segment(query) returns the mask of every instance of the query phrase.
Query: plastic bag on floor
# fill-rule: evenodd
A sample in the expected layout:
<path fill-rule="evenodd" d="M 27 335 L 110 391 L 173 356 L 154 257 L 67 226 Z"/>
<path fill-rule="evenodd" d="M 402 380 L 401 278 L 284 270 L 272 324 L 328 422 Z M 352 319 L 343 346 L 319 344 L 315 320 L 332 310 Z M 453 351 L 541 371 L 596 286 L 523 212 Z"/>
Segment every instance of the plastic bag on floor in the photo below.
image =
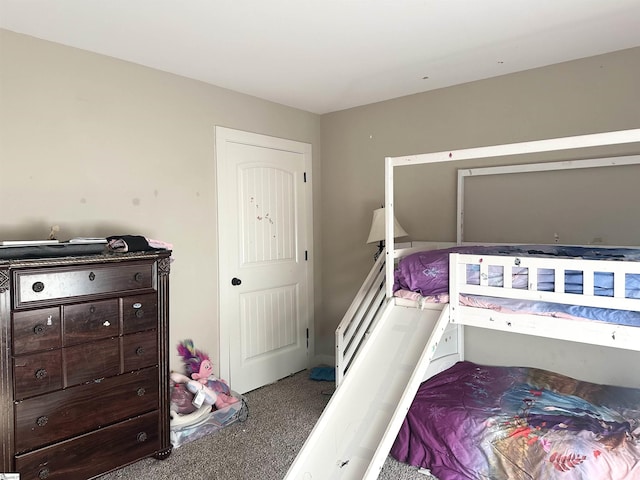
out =
<path fill-rule="evenodd" d="M 171 412 L 170 433 L 170 439 L 174 449 L 186 443 L 214 433 L 238 421 L 243 422 L 248 418 L 248 406 L 244 397 L 232 391 L 234 397 L 238 399 L 238 401 L 226 407 L 211 411 L 211 405 L 206 404 L 193 412 L 185 415 L 181 415 L 173 411 Z"/>

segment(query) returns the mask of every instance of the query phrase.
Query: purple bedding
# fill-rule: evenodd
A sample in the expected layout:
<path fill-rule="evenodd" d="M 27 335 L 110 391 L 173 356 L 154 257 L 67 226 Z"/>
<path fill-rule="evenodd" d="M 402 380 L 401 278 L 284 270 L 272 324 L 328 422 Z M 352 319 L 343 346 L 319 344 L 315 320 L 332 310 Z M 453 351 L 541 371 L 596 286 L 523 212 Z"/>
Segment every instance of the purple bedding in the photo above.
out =
<path fill-rule="evenodd" d="M 626 326 L 640 327 L 640 312 L 625 310 L 618 310 L 607 308 L 599 308 L 577 305 L 572 305 L 539 301 L 532 301 L 504 298 L 499 298 L 475 295 L 460 295 L 460 303 L 467 306 L 477 307 L 510 314 L 529 314 L 580 320 L 586 319 Z"/>
<path fill-rule="evenodd" d="M 392 448 L 391 455 L 399 461 L 430 469 L 439 480 L 523 480 L 540 479 L 551 480 L 640 479 L 640 389 L 635 389 L 593 384 L 543 370 L 521 367 L 487 367 L 464 361 L 457 364 L 425 382 L 421 385 Z"/>
<path fill-rule="evenodd" d="M 394 292 L 410 291 L 418 293 L 424 297 L 436 297 L 448 294 L 449 284 L 449 253 L 456 253 L 491 255 L 532 256 L 640 261 L 640 250 L 628 248 L 601 248 L 519 245 L 517 246 L 461 246 L 444 249 L 419 252 L 401 259 L 395 271 Z M 631 326 L 640 326 L 640 313 L 544 302 L 527 302 L 519 300 L 499 299 L 488 297 L 468 296 L 461 299 L 461 303 L 474 306 L 512 313 L 528 313 L 569 318 L 583 318 Z M 613 274 L 601 272 L 594 276 L 594 294 L 600 296 L 613 296 Z M 565 272 L 565 292 L 570 293 L 582 293 L 582 272 L 576 271 Z M 540 269 L 538 273 L 538 291 L 554 291 L 554 270 Z M 640 275 L 626 275 L 626 298 L 640 298 Z M 512 272 L 512 288 L 526 288 L 528 280 L 526 269 L 518 269 L 514 268 Z M 502 286 L 502 268 L 493 269 L 489 267 L 489 285 Z M 479 270 L 470 265 L 467 271 L 467 281 L 471 284 L 479 284 Z"/>

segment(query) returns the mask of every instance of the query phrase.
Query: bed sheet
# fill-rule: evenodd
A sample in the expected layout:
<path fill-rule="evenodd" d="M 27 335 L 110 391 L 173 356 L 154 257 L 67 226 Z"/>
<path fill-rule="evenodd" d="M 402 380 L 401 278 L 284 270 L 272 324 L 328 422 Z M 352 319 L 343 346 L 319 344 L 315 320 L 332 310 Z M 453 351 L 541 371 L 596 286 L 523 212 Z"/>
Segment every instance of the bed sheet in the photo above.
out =
<path fill-rule="evenodd" d="M 640 479 L 640 390 L 589 383 L 544 370 L 522 367 L 489 367 L 463 361 L 433 377 L 421 385 L 392 448 L 391 455 L 399 461 L 429 469 L 440 480 L 525 480 L 540 479 L 551 480 Z"/>
<path fill-rule="evenodd" d="M 564 304 L 549 302 L 500 298 L 476 295 L 460 295 L 460 304 L 467 306 L 486 309 L 507 314 L 528 314 L 579 320 L 591 320 L 618 325 L 640 327 L 640 312 L 605 308 L 600 308 L 577 305 Z"/>
<path fill-rule="evenodd" d="M 516 315 L 522 314 L 537 315 L 576 320 L 589 320 L 627 326 L 640 327 L 640 312 L 624 310 L 619 310 L 604 308 L 598 308 L 548 302 L 523 300 L 473 295 L 460 295 L 460 305 L 491 310 L 500 313 Z M 417 292 L 406 290 L 396 290 L 394 296 L 412 301 L 416 303 L 417 308 L 424 308 L 426 304 L 437 303 L 449 303 L 449 294 L 440 294 L 424 296 Z"/>

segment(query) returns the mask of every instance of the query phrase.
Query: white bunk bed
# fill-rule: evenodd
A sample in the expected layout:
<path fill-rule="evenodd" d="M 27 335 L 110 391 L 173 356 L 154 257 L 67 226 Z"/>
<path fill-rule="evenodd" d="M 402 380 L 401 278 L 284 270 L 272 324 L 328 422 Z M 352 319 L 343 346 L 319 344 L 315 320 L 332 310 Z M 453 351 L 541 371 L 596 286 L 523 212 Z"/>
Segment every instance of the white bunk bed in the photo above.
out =
<path fill-rule="evenodd" d="M 640 142 L 640 129 L 632 130 L 386 159 L 385 180 L 386 250 L 384 258 L 375 266 L 336 332 L 337 352 L 337 389 L 285 477 L 289 479 L 370 479 L 377 478 L 421 382 L 464 359 L 462 327 L 465 325 L 640 351 L 640 327 L 583 320 L 577 330 L 575 319 L 553 318 L 522 314 L 512 315 L 460 304 L 460 295 L 472 294 L 600 307 L 640 312 L 640 299 L 626 298 L 624 288 L 626 275 L 640 275 L 640 262 L 545 258 L 534 257 L 455 254 L 450 255 L 449 293 L 452 303 L 424 304 L 418 309 L 410 302 L 393 296 L 394 270 L 397 260 L 408 252 L 394 249 L 393 220 L 394 195 L 393 172 L 395 167 L 436 162 L 462 160 Z M 530 278 L 526 288 L 513 288 L 509 274 L 505 275 L 502 286 L 492 285 L 484 274 L 492 264 L 506 272 L 515 265 L 527 269 Z M 612 297 L 593 296 L 594 272 L 607 272 L 614 277 L 614 293 Z M 565 271 L 584 271 L 584 287 L 581 294 L 564 292 Z M 541 268 L 553 270 L 555 282 L 551 291 L 538 291 L 535 280 L 536 272 Z M 481 270 L 479 285 L 467 282 L 467 265 L 474 265 Z M 460 206 L 458 243 L 462 239 Z"/>

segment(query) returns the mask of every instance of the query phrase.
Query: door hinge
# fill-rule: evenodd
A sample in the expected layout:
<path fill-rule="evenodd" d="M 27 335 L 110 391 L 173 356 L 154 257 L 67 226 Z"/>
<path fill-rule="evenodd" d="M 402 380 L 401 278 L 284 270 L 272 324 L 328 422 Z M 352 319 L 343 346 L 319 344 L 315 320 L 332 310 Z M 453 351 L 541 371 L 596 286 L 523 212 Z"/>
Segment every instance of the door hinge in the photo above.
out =
<path fill-rule="evenodd" d="M 308 252 L 309 251 L 305 250 L 305 261 L 308 261 Z"/>
<path fill-rule="evenodd" d="M 305 184 L 307 181 L 307 173 L 305 172 L 303 174 L 303 178 Z"/>
<path fill-rule="evenodd" d="M 307 327 L 306 332 L 306 346 L 308 350 L 309 347 L 309 330 Z"/>

